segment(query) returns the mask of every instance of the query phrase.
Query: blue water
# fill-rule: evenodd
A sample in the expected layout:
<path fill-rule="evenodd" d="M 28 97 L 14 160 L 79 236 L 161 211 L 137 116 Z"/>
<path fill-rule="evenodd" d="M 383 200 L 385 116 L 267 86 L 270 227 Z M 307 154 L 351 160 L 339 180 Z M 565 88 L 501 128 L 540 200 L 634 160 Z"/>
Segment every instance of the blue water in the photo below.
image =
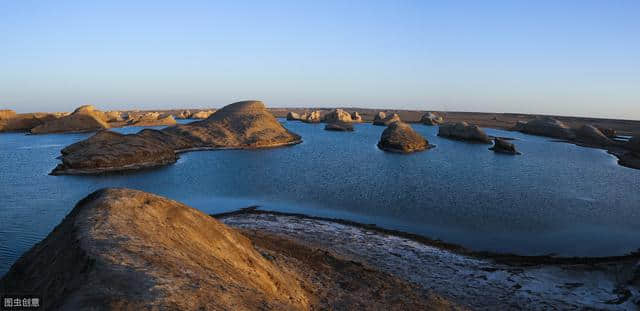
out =
<path fill-rule="evenodd" d="M 105 187 L 126 187 L 153 192 L 180 201 L 209 213 L 228 211 L 252 205 L 259 205 L 267 209 L 343 218 L 421 234 L 466 246 L 472 249 L 523 254 L 553 254 L 567 256 L 598 256 L 621 255 L 640 248 L 640 171 L 618 166 L 614 157 L 601 150 L 585 148 L 519 133 L 487 129 L 489 134 L 516 138 L 515 143 L 523 155 L 507 156 L 488 151 L 488 145 L 467 143 L 436 137 L 437 128 L 415 124 L 414 128 L 437 147 L 424 152 L 405 155 L 382 152 L 375 146 L 384 128 L 358 123 L 355 132 L 326 132 L 323 125 L 283 121 L 284 125 L 304 138 L 303 144 L 278 149 L 206 151 L 182 154 L 177 164 L 152 170 L 99 176 L 48 176 L 62 147 L 90 136 L 86 134 L 27 135 L 16 133 L 0 134 L 0 272 L 4 273 L 19 256 L 48 234 L 72 208 L 76 202 L 94 190 Z M 140 128 L 123 128 L 120 132 L 136 132 Z"/>

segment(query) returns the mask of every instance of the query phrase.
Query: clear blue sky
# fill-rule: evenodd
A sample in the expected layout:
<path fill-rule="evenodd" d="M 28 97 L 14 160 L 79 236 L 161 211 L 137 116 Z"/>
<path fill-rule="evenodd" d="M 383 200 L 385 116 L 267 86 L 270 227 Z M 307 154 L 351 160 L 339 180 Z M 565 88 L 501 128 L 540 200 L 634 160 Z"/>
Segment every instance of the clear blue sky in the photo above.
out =
<path fill-rule="evenodd" d="M 93 104 L 102 109 L 191 107 L 218 107 L 242 99 L 261 99 L 271 106 L 345 106 L 448 110 L 540 113 L 640 119 L 640 0 L 564 1 L 227 1 L 16 1 L 0 1 L 0 108 L 12 108 L 19 111 L 67 111 L 82 104 Z"/>

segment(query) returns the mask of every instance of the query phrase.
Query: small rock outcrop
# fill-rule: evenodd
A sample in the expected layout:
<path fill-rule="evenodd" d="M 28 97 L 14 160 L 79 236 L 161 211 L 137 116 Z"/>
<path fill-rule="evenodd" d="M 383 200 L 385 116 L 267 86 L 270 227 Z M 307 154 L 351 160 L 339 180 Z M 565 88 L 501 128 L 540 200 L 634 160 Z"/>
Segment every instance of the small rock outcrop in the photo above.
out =
<path fill-rule="evenodd" d="M 124 119 L 121 112 L 119 111 L 108 111 L 104 113 L 107 122 L 120 122 L 124 121 Z"/>
<path fill-rule="evenodd" d="M 212 115 L 215 111 L 211 110 L 206 110 L 208 111 L 200 111 L 191 115 L 191 118 L 194 119 L 206 119 Z"/>
<path fill-rule="evenodd" d="M 410 125 L 403 122 L 393 122 L 384 130 L 378 143 L 379 148 L 386 151 L 402 153 L 408 153 L 425 150 L 429 148 L 429 144 L 427 140 L 415 131 L 413 129 Z"/>
<path fill-rule="evenodd" d="M 172 115 L 168 115 L 164 116 L 157 112 L 150 112 L 142 114 L 135 116 L 131 116 L 127 121 L 127 126 L 171 126 L 177 124 L 176 120 L 174 119 Z"/>
<path fill-rule="evenodd" d="M 582 126 L 581 128 L 576 131 L 576 138 L 581 142 L 591 145 L 602 146 L 607 146 L 615 143 L 605 135 L 597 128 L 591 125 L 587 124 Z"/>
<path fill-rule="evenodd" d="M 323 121 L 328 123 L 339 122 L 345 123 L 352 122 L 358 122 L 358 119 L 354 120 L 353 116 L 349 113 L 346 111 L 342 109 L 334 109 L 334 110 L 330 112 L 324 116 Z M 359 114 L 355 116 L 359 117 Z M 361 116 L 360 119 L 361 121 Z"/>
<path fill-rule="evenodd" d="M 54 119 L 53 119 L 35 127 L 29 131 L 33 134 L 60 133 L 67 132 L 84 132 L 102 130 L 110 127 L 107 122 L 107 118 L 104 113 L 96 109 L 91 105 L 86 105 L 78 108 L 72 113 L 69 115 Z"/>
<path fill-rule="evenodd" d="M 218 111 L 207 119 L 186 124 L 173 126 L 160 130 L 145 129 L 136 134 L 124 135 L 106 131 L 101 132 L 83 141 L 70 145 L 62 150 L 62 162 L 50 173 L 54 175 L 67 174 L 90 174 L 113 171 L 131 170 L 174 163 L 177 159 L 176 152 L 201 149 L 235 148 L 240 149 L 249 149 L 273 147 L 299 143 L 301 138 L 283 127 L 273 115 L 267 111 L 263 103 L 259 101 L 245 101 L 229 105 Z"/>
<path fill-rule="evenodd" d="M 300 120 L 306 123 L 317 123 L 321 122 L 322 118 L 321 117 L 321 112 L 319 111 L 313 111 L 309 113 L 304 113 L 304 114 L 300 116 Z"/>
<path fill-rule="evenodd" d="M 270 310 L 308 309 L 310 302 L 295 275 L 280 269 L 254 248 L 251 241 L 242 234 L 200 211 L 175 201 L 145 192 L 121 188 L 110 188 L 96 191 L 80 201 L 64 219 L 48 236 L 25 253 L 0 280 L 0 293 L 41 293 L 42 310 L 199 310 L 210 309 L 217 310 L 254 309 L 258 306 Z"/>
<path fill-rule="evenodd" d="M 527 122 L 519 121 L 514 129 L 521 132 L 535 135 L 544 136 L 563 139 L 574 139 L 576 136 L 573 130 L 568 126 L 564 123 L 551 117 L 539 117 L 534 119 Z"/>
<path fill-rule="evenodd" d="M 378 112 L 375 116 L 373 121 L 373 125 L 386 126 L 387 126 L 394 122 L 401 121 L 399 115 L 395 113 L 388 115 L 384 112 Z"/>
<path fill-rule="evenodd" d="M 517 151 L 514 144 L 500 138 L 494 138 L 494 146 L 488 149 L 495 152 L 514 155 L 520 155 L 521 153 Z"/>
<path fill-rule="evenodd" d="M 183 110 L 174 116 L 175 119 L 190 119 L 192 115 L 192 113 L 188 110 Z"/>
<path fill-rule="evenodd" d="M 438 136 L 461 140 L 472 141 L 484 143 L 491 143 L 491 140 L 487 134 L 481 128 L 476 125 L 471 125 L 466 122 L 458 122 L 456 123 L 447 123 L 440 125 L 439 129 Z"/>
<path fill-rule="evenodd" d="M 360 114 L 356 111 L 355 111 L 351 113 L 351 117 L 352 121 L 357 122 L 362 122 L 363 120 Z"/>
<path fill-rule="evenodd" d="M 444 118 L 440 116 L 433 112 L 428 112 L 422 116 L 420 122 L 423 124 L 432 126 L 437 125 L 444 123 Z"/>
<path fill-rule="evenodd" d="M 354 127 L 351 123 L 347 122 L 333 122 L 331 123 L 327 123 L 325 126 L 325 130 L 332 131 L 354 131 Z"/>
<path fill-rule="evenodd" d="M 609 128 L 603 128 L 599 127 L 598 130 L 600 130 L 603 134 L 609 138 L 614 138 L 617 136 L 617 132 L 615 129 Z"/>
<path fill-rule="evenodd" d="M 296 121 L 300 120 L 300 115 L 298 113 L 292 112 L 288 112 L 286 118 L 288 120 L 292 121 Z"/>

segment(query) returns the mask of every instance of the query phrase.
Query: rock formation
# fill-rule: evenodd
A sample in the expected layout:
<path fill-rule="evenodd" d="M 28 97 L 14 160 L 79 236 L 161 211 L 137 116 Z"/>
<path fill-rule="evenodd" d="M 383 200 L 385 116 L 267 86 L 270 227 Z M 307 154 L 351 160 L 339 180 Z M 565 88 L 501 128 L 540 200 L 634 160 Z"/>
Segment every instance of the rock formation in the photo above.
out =
<path fill-rule="evenodd" d="M 539 117 L 534 119 L 527 122 L 518 122 L 514 129 L 521 132 L 529 134 L 544 136 L 563 139 L 575 139 L 575 134 L 571 128 L 562 122 L 550 117 Z"/>
<path fill-rule="evenodd" d="M 107 123 L 107 118 L 104 113 L 96 109 L 90 105 L 86 105 L 78 108 L 72 113 L 69 115 L 54 119 L 48 121 L 31 129 L 30 132 L 34 134 L 56 133 L 69 132 L 80 132 L 95 131 L 111 127 Z"/>
<path fill-rule="evenodd" d="M 349 122 L 334 122 L 330 123 L 326 123 L 325 130 L 332 131 L 354 131 L 354 126 Z"/>
<path fill-rule="evenodd" d="M 427 140 L 417 133 L 413 129 L 410 125 L 400 121 L 392 123 L 384 130 L 378 143 L 379 148 L 386 151 L 402 153 L 407 153 L 425 150 L 429 148 L 429 144 Z"/>
<path fill-rule="evenodd" d="M 430 125 L 432 126 L 442 124 L 444 121 L 443 117 L 440 116 L 432 112 L 428 112 L 422 116 L 420 122 L 426 125 Z"/>
<path fill-rule="evenodd" d="M 287 120 L 294 121 L 300 120 L 300 115 L 298 113 L 292 112 L 288 112 L 286 118 Z"/>
<path fill-rule="evenodd" d="M 273 115 L 267 111 L 263 103 L 259 101 L 245 101 L 229 105 L 218 111 L 207 119 L 186 124 L 169 127 L 160 131 L 148 129 L 143 130 L 136 134 L 124 135 L 108 132 L 101 132 L 83 141 L 70 145 L 62 150 L 62 162 L 53 170 L 51 174 L 88 174 L 112 171 L 128 170 L 169 164 L 177 160 L 176 152 L 192 150 L 228 148 L 247 149 L 273 147 L 299 143 L 301 138 L 283 127 Z"/>
<path fill-rule="evenodd" d="M 582 126 L 576 133 L 576 138 L 581 142 L 591 145 L 602 146 L 607 146 L 615 143 L 605 135 L 597 128 L 591 125 L 587 124 Z"/>
<path fill-rule="evenodd" d="M 304 113 L 304 114 L 300 116 L 300 120 L 306 123 L 317 123 L 321 122 L 321 112 L 319 111 L 313 111 L 309 113 Z"/>
<path fill-rule="evenodd" d="M 37 126 L 44 124 L 44 123 L 58 118 L 55 114 L 45 113 L 32 113 L 16 114 L 14 115 L 9 112 L 5 112 L 5 116 L 0 119 L 0 132 L 11 131 L 28 131 Z"/>
<path fill-rule="evenodd" d="M 174 116 L 174 118 L 179 119 L 190 119 L 192 115 L 192 113 L 188 110 L 184 110 Z"/>
<path fill-rule="evenodd" d="M 4 110 L 0 110 L 0 120 L 13 118 L 16 116 L 16 112 L 14 110 L 6 109 L 2 109 Z"/>
<path fill-rule="evenodd" d="M 351 117 L 352 121 L 357 122 L 362 122 L 363 120 L 360 114 L 356 111 L 355 111 L 351 113 Z"/>
<path fill-rule="evenodd" d="M 508 154 L 517 155 L 521 154 L 521 153 L 517 151 L 514 144 L 507 141 L 503 139 L 498 138 L 494 138 L 494 146 L 490 148 L 489 149 L 489 150 L 493 150 L 495 152 Z"/>
<path fill-rule="evenodd" d="M 104 113 L 107 122 L 120 122 L 124 121 L 124 118 L 122 117 L 122 113 L 118 111 L 108 111 Z"/>
<path fill-rule="evenodd" d="M 459 122 L 455 123 L 447 123 L 440 125 L 438 135 L 439 136 L 451 138 L 461 140 L 473 141 L 485 143 L 489 143 L 492 141 L 487 134 L 481 128 L 476 125 L 471 125 L 466 122 Z"/>
<path fill-rule="evenodd" d="M 617 136 L 617 132 L 615 129 L 609 128 L 600 128 L 599 126 L 598 130 L 600 130 L 603 134 L 609 138 L 613 138 Z"/>
<path fill-rule="evenodd" d="M 330 112 L 324 116 L 323 121 L 329 123 L 340 122 L 344 123 L 351 122 L 358 122 L 358 119 L 354 119 L 352 115 L 346 111 L 342 109 L 334 109 L 334 110 Z M 361 122 L 361 117 L 356 113 L 356 117 L 360 117 L 359 119 Z"/>
<path fill-rule="evenodd" d="M 127 126 L 171 126 L 177 124 L 175 120 L 172 115 L 168 115 L 164 116 L 157 112 L 150 112 L 142 114 L 135 116 L 131 116 L 127 121 Z"/>
<path fill-rule="evenodd" d="M 386 126 L 394 122 L 401 121 L 399 115 L 395 113 L 388 115 L 387 116 L 385 112 L 378 112 L 375 116 L 373 121 L 373 125 Z"/>
<path fill-rule="evenodd" d="M 96 191 L 80 201 L 64 219 L 47 237 L 24 254 L 0 281 L 0 292 L 23 293 L 40 293 L 43 310 L 86 310 L 90 309 L 121 310 L 195 310 L 212 309 L 217 310 L 260 309 L 273 310 L 308 309 L 310 301 L 293 272 L 283 271 L 256 250 L 249 239 L 204 213 L 175 201 L 137 190 L 110 188 Z"/>
<path fill-rule="evenodd" d="M 200 111 L 191 115 L 191 118 L 194 119 L 206 119 L 214 113 L 216 111 L 210 110 L 206 110 L 208 111 Z"/>

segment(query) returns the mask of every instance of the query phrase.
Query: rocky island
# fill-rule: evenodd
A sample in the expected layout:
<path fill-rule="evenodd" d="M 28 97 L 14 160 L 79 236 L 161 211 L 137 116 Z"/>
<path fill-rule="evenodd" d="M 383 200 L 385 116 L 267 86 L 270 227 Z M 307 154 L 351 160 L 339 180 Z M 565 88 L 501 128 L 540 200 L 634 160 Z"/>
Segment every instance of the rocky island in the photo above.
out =
<path fill-rule="evenodd" d="M 472 125 L 465 122 L 458 122 L 454 123 L 451 122 L 440 125 L 439 129 L 438 136 L 461 140 L 484 143 L 489 143 L 492 141 L 487 134 L 481 128 L 476 125 Z"/>
<path fill-rule="evenodd" d="M 409 153 L 428 149 L 430 146 L 427 140 L 415 131 L 413 129 L 409 124 L 399 121 L 392 123 L 384 130 L 378 143 L 378 147 L 383 150 L 391 152 L 404 153 Z"/>
<path fill-rule="evenodd" d="M 136 134 L 124 135 L 106 131 L 102 131 L 87 139 L 71 145 L 62 150 L 62 162 L 50 173 L 54 175 L 67 174 L 92 174 L 113 171 L 130 170 L 169 164 L 177 161 L 177 153 L 186 151 L 212 149 L 248 149 L 274 147 L 295 144 L 301 142 L 301 137 L 284 128 L 271 113 L 267 112 L 263 103 L 259 101 L 244 101 L 228 105 L 204 120 L 170 127 L 160 130 L 145 129 Z"/>

